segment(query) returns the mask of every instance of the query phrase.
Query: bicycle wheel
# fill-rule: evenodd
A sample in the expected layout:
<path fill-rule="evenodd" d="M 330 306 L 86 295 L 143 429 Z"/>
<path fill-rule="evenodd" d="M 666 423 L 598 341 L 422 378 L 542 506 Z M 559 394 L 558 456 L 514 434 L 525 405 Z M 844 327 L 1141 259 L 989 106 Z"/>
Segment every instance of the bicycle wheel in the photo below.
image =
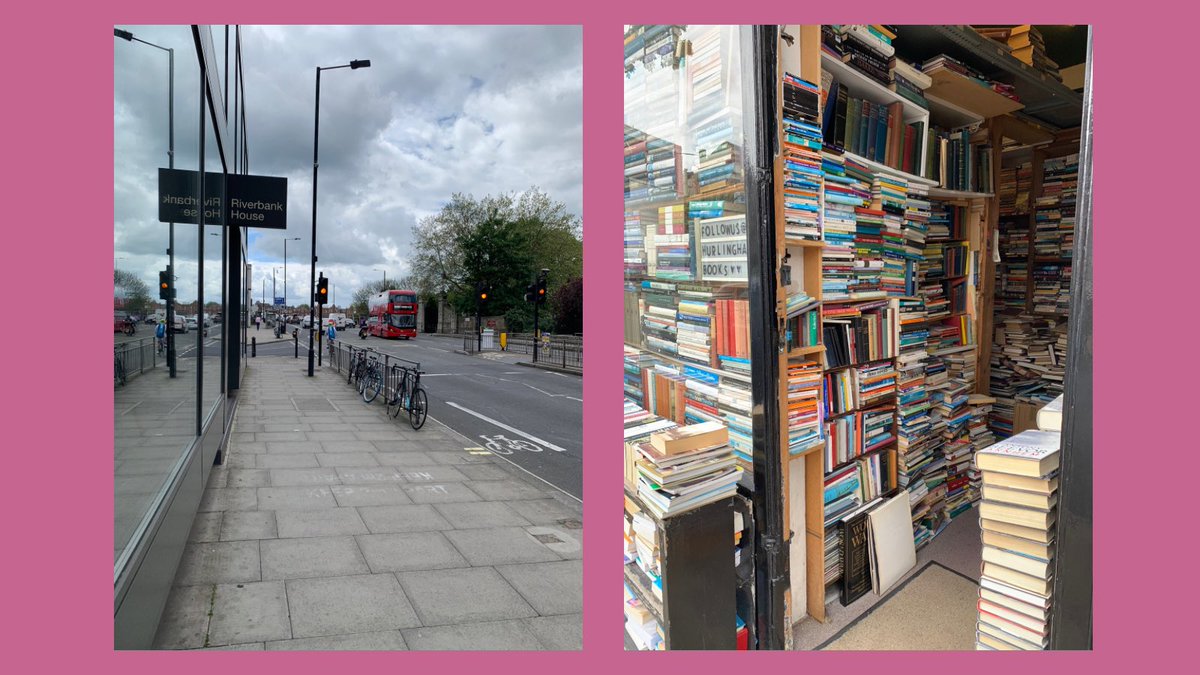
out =
<path fill-rule="evenodd" d="M 126 382 L 126 373 L 123 364 L 120 359 L 115 359 L 114 364 L 114 378 L 118 381 L 120 385 L 124 386 Z"/>
<path fill-rule="evenodd" d="M 422 388 L 417 388 L 413 393 L 411 398 L 409 410 L 410 422 L 414 430 L 420 429 L 423 425 L 426 419 L 427 413 L 427 400 L 425 392 Z"/>
<path fill-rule="evenodd" d="M 370 373 L 370 368 L 365 366 L 361 366 L 356 376 L 356 389 L 360 395 L 364 392 L 365 386 Z"/>
<path fill-rule="evenodd" d="M 381 369 L 377 367 L 371 370 L 364 379 L 364 383 L 363 398 L 366 403 L 371 403 L 378 395 L 383 388 L 383 378 Z"/>
<path fill-rule="evenodd" d="M 403 400 L 406 393 L 406 384 L 407 380 L 401 368 L 393 366 L 393 378 L 397 382 L 395 390 L 392 395 L 388 400 L 387 412 L 390 417 L 394 418 L 398 417 L 399 412 L 403 409 Z"/>

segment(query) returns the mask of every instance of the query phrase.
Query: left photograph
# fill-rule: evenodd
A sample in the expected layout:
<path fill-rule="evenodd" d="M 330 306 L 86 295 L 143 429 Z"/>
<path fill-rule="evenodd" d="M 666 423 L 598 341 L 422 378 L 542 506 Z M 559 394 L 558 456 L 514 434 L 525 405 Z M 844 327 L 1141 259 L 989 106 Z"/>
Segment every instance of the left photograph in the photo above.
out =
<path fill-rule="evenodd" d="M 144 26 L 114 25 L 114 440 L 114 646 L 123 650 L 577 650 L 582 648 L 582 237 L 582 28 L 578 26 Z"/>

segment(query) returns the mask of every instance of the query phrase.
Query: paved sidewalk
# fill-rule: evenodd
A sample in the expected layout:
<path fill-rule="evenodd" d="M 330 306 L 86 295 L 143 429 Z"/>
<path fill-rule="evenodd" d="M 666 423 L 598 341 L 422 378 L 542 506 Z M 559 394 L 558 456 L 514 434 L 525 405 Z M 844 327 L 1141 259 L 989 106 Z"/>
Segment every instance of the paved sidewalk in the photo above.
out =
<path fill-rule="evenodd" d="M 582 507 L 577 501 L 490 455 L 469 453 L 462 438 L 432 419 L 414 432 L 404 419 L 388 419 L 379 400 L 367 406 L 345 379 L 326 369 L 306 378 L 301 362 L 289 357 L 260 357 L 249 361 L 225 464 L 214 471 L 206 491 L 156 637 L 156 647 L 174 649 L 404 650 L 580 649 L 582 644 Z"/>

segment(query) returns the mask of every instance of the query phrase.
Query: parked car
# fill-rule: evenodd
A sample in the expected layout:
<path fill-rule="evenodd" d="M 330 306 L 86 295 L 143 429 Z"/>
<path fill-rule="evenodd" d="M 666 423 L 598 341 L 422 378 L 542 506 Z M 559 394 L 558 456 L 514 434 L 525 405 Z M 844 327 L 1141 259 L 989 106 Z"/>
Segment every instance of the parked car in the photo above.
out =
<path fill-rule="evenodd" d="M 192 330 L 198 330 L 198 323 L 196 317 L 188 317 L 186 320 L 187 329 Z"/>

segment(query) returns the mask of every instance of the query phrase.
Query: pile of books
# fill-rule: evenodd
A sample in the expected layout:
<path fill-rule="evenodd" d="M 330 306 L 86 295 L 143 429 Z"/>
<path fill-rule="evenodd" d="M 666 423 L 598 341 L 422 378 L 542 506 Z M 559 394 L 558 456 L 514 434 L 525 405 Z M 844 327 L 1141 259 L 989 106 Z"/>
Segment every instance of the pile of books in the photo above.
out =
<path fill-rule="evenodd" d="M 651 435 L 650 441 L 636 444 L 637 493 L 651 513 L 660 518 L 670 517 L 731 496 L 735 493 L 742 469 L 738 467 L 728 444 L 729 435 L 726 426 L 715 421 L 675 428 Z"/>
<path fill-rule="evenodd" d="M 977 462 L 982 474 L 983 499 L 980 510 L 983 562 L 978 605 L 977 650 L 1043 650 L 1048 644 L 1054 553 L 1060 436 L 1057 430 L 1028 430 L 978 452 Z"/>
<path fill-rule="evenodd" d="M 1045 316 L 1021 315 L 1006 318 L 996 326 L 992 350 L 990 393 L 996 400 L 988 424 L 997 436 L 1003 438 L 1014 434 L 1015 407 L 1021 403 L 1041 405 L 1062 394 L 1067 352 L 1067 322 L 1057 315 Z"/>
<path fill-rule="evenodd" d="M 1026 64 L 1062 82 L 1058 64 L 1048 57 L 1046 53 L 1044 39 L 1039 30 L 1031 25 L 1017 25 L 1015 26 L 973 26 L 976 32 L 1005 46 L 1013 57 Z"/>
<path fill-rule="evenodd" d="M 924 61 L 921 66 L 921 71 L 927 75 L 943 71 L 953 72 L 972 81 L 981 86 L 992 90 L 1015 101 L 1020 101 L 1013 86 L 994 81 L 988 78 L 976 69 L 946 54 L 942 54 Z"/>
<path fill-rule="evenodd" d="M 788 388 L 787 392 L 788 414 L 788 446 L 790 454 L 800 454 L 813 447 L 823 445 L 824 439 L 822 432 L 823 420 L 821 401 L 822 368 L 819 362 L 791 363 L 788 368 Z"/>
<path fill-rule="evenodd" d="M 822 146 L 822 132 L 818 122 L 818 86 L 785 72 L 783 78 L 783 138 L 783 189 L 785 237 L 815 241 L 820 239 L 819 214 L 819 196 L 822 172 L 821 152 Z"/>
<path fill-rule="evenodd" d="M 824 301 L 850 299 L 850 288 L 855 279 L 855 235 L 857 227 L 855 209 L 864 205 L 870 199 L 870 189 L 868 184 L 847 173 L 845 158 L 831 153 L 822 152 L 822 169 L 824 176 L 824 208 L 822 214 L 822 231 L 826 246 L 822 250 L 822 293 Z"/>
<path fill-rule="evenodd" d="M 929 103 L 923 92 L 932 85 L 932 79 L 927 75 L 903 60 L 893 56 L 889 63 L 889 81 L 888 88 L 928 111 Z"/>

